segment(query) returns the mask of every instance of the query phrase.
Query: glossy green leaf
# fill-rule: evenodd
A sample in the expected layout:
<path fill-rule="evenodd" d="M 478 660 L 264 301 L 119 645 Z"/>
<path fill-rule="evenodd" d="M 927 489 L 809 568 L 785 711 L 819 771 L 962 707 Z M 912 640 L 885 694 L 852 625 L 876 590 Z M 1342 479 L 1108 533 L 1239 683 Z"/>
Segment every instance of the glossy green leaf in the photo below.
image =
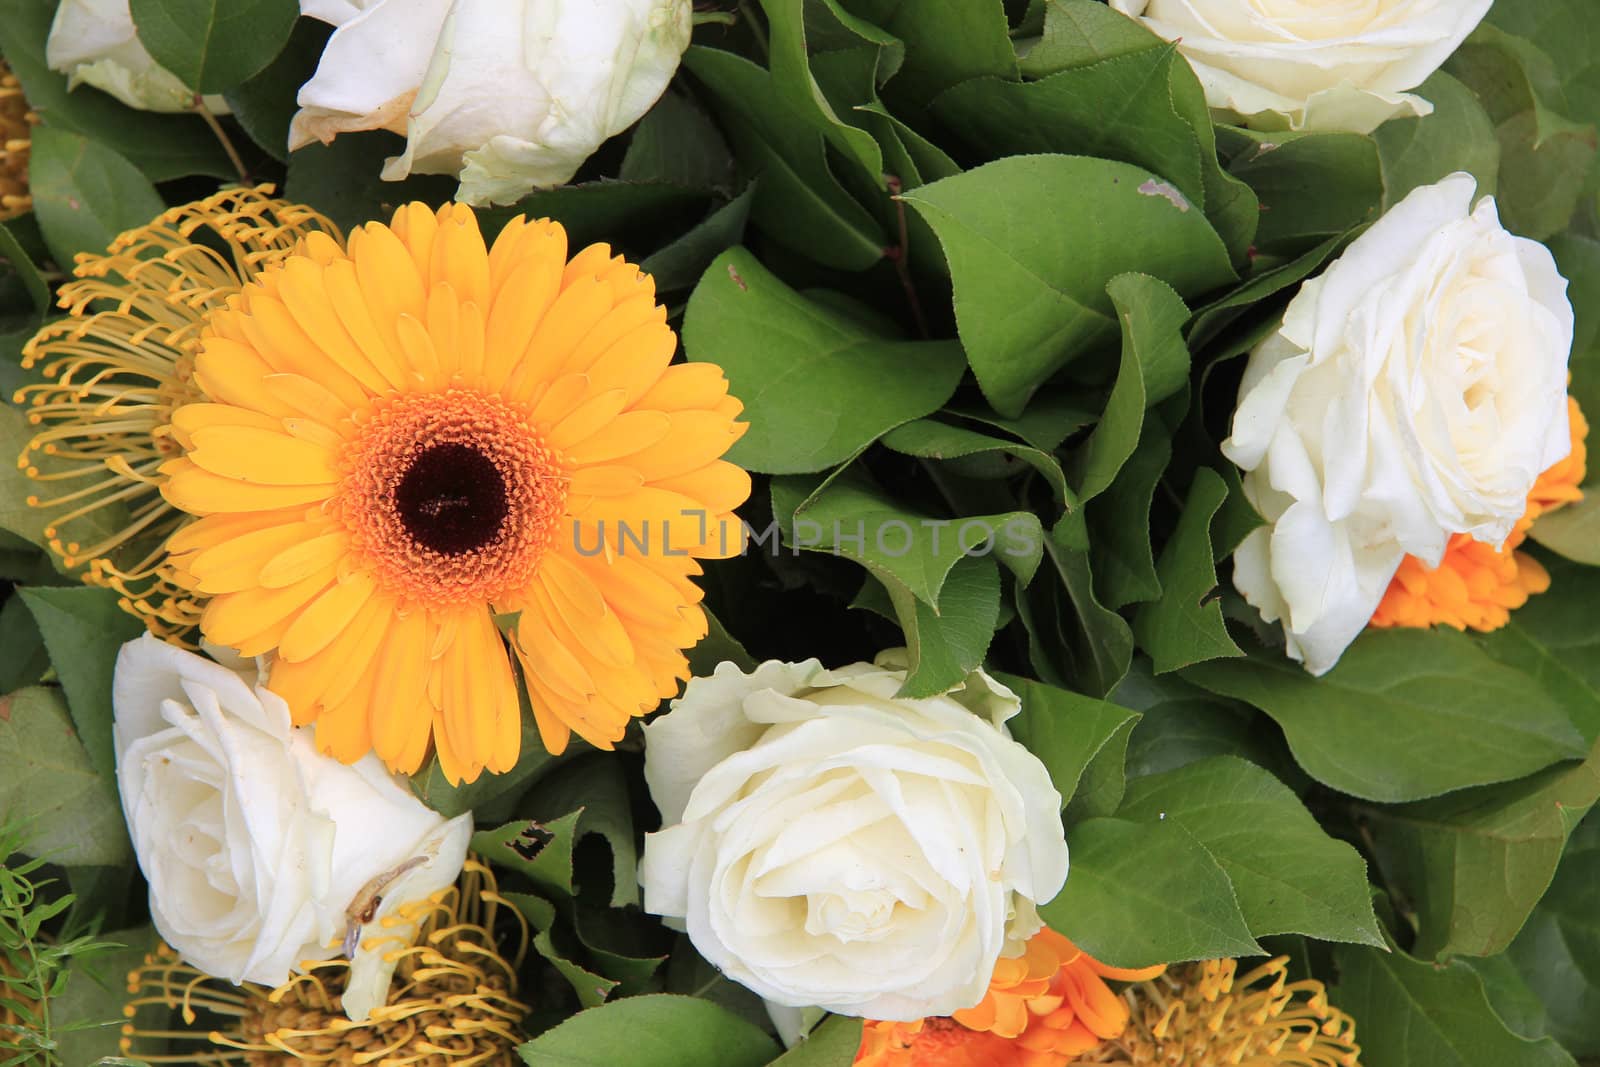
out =
<path fill-rule="evenodd" d="M 1073 498 L 1059 462 L 1048 452 L 1007 441 L 934 419 L 921 419 L 895 428 L 883 436 L 882 445 L 906 455 L 939 460 L 956 460 L 982 456 L 993 458 L 1000 473 L 1015 471 L 1019 462 L 1036 470 L 1048 483 L 1056 500 L 1064 505 Z"/>
<path fill-rule="evenodd" d="M 31 686 L 0 697 L 0 808 L 9 820 L 19 820 L 26 829 L 29 853 L 62 865 L 118 865 L 131 862 L 132 857 L 114 778 L 98 773 L 74 730 L 66 704 L 57 690 Z"/>
<path fill-rule="evenodd" d="M 824 135 L 831 145 L 858 166 L 871 182 L 881 184 L 884 171 L 883 154 L 877 142 L 869 132 L 845 120 L 837 113 L 813 75 L 808 54 L 806 0 L 760 0 L 769 23 L 771 76 L 776 92 L 798 117 Z M 824 0 L 823 7 L 833 6 L 834 18 L 851 16 Z"/>
<path fill-rule="evenodd" d="M 478 830 L 472 837 L 471 849 L 492 863 L 516 871 L 525 876 L 541 891 L 563 899 L 574 894 L 572 854 L 577 837 L 577 827 L 582 814 L 581 808 L 546 823 L 531 819 L 514 820 L 496 828 Z"/>
<path fill-rule="evenodd" d="M 1161 46 L 1165 43 L 1137 21 L 1112 10 L 1097 0 L 1050 0 L 1045 6 L 1045 21 L 1040 39 L 1022 52 L 1019 64 L 1022 74 L 1035 78 L 1044 78 L 1064 70 L 1081 67 Z"/>
<path fill-rule="evenodd" d="M 130 0 L 129 7 L 141 42 L 155 60 L 198 93 L 220 93 L 238 85 L 268 65 L 288 39 L 299 11 L 294 0 Z"/>
<path fill-rule="evenodd" d="M 78 252 L 105 253 L 114 238 L 125 230 L 149 224 L 165 210 L 165 204 L 139 169 L 111 148 L 87 138 L 49 128 L 39 128 L 33 132 L 29 169 L 30 190 L 34 200 L 34 211 L 50 251 L 59 264 L 70 265 Z"/>
<path fill-rule="evenodd" d="M 777 1056 L 781 1050 L 771 1038 L 750 1023 L 707 1000 L 670 994 L 656 994 L 626 998 L 580 1012 L 518 1048 L 523 1061 L 533 1067 L 616 1067 L 619 1063 L 637 1067 L 759 1067 Z"/>
<path fill-rule="evenodd" d="M 770 73 L 729 52 L 693 47 L 684 56 L 684 66 L 706 89 L 742 164 L 758 182 L 752 213 L 757 223 L 782 243 L 822 264 L 844 270 L 867 270 L 881 259 L 890 239 L 875 217 L 847 194 L 828 166 L 825 138 L 791 110 L 776 93 Z"/>
<path fill-rule="evenodd" d="M 1190 960 L 1253 955 L 1261 952 L 1246 923 L 1227 875 L 1198 840 L 1176 821 L 1137 822 L 1119 818 L 1096 818 L 1079 823 L 1071 829 L 1071 870 L 1064 889 L 1039 911 L 1044 921 L 1097 959 L 1111 966 L 1133 968 Z"/>
<path fill-rule="evenodd" d="M 1045 764 L 1065 806 L 1071 803 L 1088 768 L 1097 756 L 1111 748 L 1113 756 L 1119 756 L 1111 742 L 1121 733 L 1126 744 L 1125 730 L 1140 718 L 1138 713 L 1118 705 L 1018 676 L 997 673 L 996 677 L 1018 694 L 1022 705 L 1021 712 L 1007 723 L 1012 735 Z"/>
<path fill-rule="evenodd" d="M 1218 597 L 1219 587 L 1211 529 L 1214 518 L 1227 496 L 1227 486 L 1220 475 L 1204 466 L 1197 471 L 1174 532 L 1164 548 L 1157 568 L 1163 596 L 1143 606 L 1135 618 L 1134 634 L 1140 645 L 1152 657 L 1158 674 L 1206 661 L 1245 655 L 1227 632 Z"/>
<path fill-rule="evenodd" d="M 1098 597 L 1109 610 L 1117 610 L 1129 604 L 1152 601 L 1162 595 L 1151 538 L 1151 512 L 1157 486 L 1172 456 L 1171 434 L 1159 418 L 1145 419 L 1137 446 L 1106 491 L 1088 505 L 1084 514 L 1090 530 L 1091 557 Z"/>
<path fill-rule="evenodd" d="M 1329 837 L 1290 789 L 1264 769 L 1234 756 L 1220 756 L 1130 782 L 1117 817 L 1145 822 L 1175 819 L 1205 847 L 1227 873 L 1250 932 L 1257 937 L 1296 932 L 1327 941 L 1345 941 L 1380 946 L 1384 944 L 1372 906 L 1365 862 L 1352 846 Z"/>
<path fill-rule="evenodd" d="M 1574 833 L 1550 887 L 1505 956 L 1516 967 L 1542 1011 L 1544 1027 L 1576 1055 L 1591 1058 L 1600 1056 L 1600 816 L 1587 819 Z"/>
<path fill-rule="evenodd" d="M 717 363 L 729 377 L 731 393 L 742 401 L 749 429 L 725 458 L 750 470 L 782 474 L 821 471 L 849 459 L 894 426 L 931 414 L 949 398 L 963 373 L 960 347 L 951 342 L 906 342 L 880 336 L 789 288 L 745 249 L 732 249 L 715 260 L 690 298 L 684 325 L 684 349 L 691 360 Z"/>
<path fill-rule="evenodd" d="M 683 93 L 669 89 L 649 110 L 634 129 L 618 174 L 620 180 L 632 182 L 661 182 L 689 188 L 723 189 L 730 186 L 733 180 L 734 164 L 726 143 L 709 116 Z"/>
<path fill-rule="evenodd" d="M 1481 979 L 1462 962 L 1439 967 L 1418 961 L 1401 952 L 1341 945 L 1334 952 L 1340 980 L 1330 993 L 1332 1001 L 1358 1021 L 1358 1035 L 1365 1067 L 1538 1067 L 1573 1067 L 1572 1057 L 1551 1040 L 1530 1041 L 1513 1033 L 1490 1007 Z"/>
<path fill-rule="evenodd" d="M 136 165 L 150 181 L 163 181 L 193 174 L 232 179 L 237 175 L 224 150 L 200 116 L 159 114 L 128 108 L 107 94 L 84 85 L 69 91 L 67 75 L 49 69 L 46 59 L 46 43 L 58 0 L 9 0 L 0 21 L 0 52 L 22 83 L 30 106 L 48 127 L 60 132 L 80 134 L 108 147 Z"/>
<path fill-rule="evenodd" d="M 970 78 L 990 75 L 1015 78 L 1017 70 L 1016 54 L 1009 39 L 1007 17 L 1002 0 L 943 0 L 936 4 L 907 3 L 902 0 L 843 0 L 844 7 L 903 41 L 906 57 L 885 91 L 912 110 L 924 105 L 947 87 Z"/>
<path fill-rule="evenodd" d="M 1351 133 L 1266 133 L 1228 130 L 1222 144 L 1235 155 L 1229 171 L 1248 184 L 1260 200 L 1261 222 L 1255 238 L 1258 249 L 1298 254 L 1316 243 L 1377 218 L 1385 189 L 1378 150 L 1372 139 Z"/>
<path fill-rule="evenodd" d="M 1378 150 L 1383 181 L 1385 206 L 1391 207 L 1419 186 L 1434 184 L 1455 172 L 1468 172 L 1478 180 L 1477 193 L 1482 196 L 1495 194 L 1500 172 L 1500 147 L 1492 121 L 1472 91 L 1450 75 L 1438 72 L 1413 91 L 1434 105 L 1433 114 L 1418 118 L 1407 117 L 1386 122 L 1372 135 Z"/>
<path fill-rule="evenodd" d="M 990 557 L 968 556 L 958 560 L 948 573 L 939 593 L 937 610 L 914 597 L 908 590 L 890 586 L 889 593 L 906 637 L 909 659 L 909 673 L 897 696 L 918 699 L 942 693 L 965 680 L 984 660 L 999 620 L 1000 580 L 998 565 Z"/>
<path fill-rule="evenodd" d="M 820 1024 L 800 1043 L 772 1062 L 772 1067 L 851 1067 L 861 1043 L 862 1020 L 844 1016 L 833 1015 L 828 1017 Z"/>
<path fill-rule="evenodd" d="M 1283 729 L 1297 762 L 1318 781 L 1355 796 L 1380 801 L 1416 800 L 1472 786 L 1513 780 L 1565 759 L 1581 758 L 1587 749 L 1558 702 L 1531 685 L 1528 676 L 1495 662 L 1467 638 L 1449 631 L 1368 630 L 1347 649 L 1338 666 L 1318 679 L 1279 653 L 1199 664 L 1184 671 L 1184 677 L 1220 694 L 1252 703 L 1274 718 Z"/>
<path fill-rule="evenodd" d="M 1016 416 L 1041 384 L 1070 361 L 1111 342 L 1117 334 L 1117 313 L 1105 288 L 1116 275 L 1139 271 L 1160 279 L 1187 296 L 1229 283 L 1234 278 L 1223 243 L 1198 210 L 1168 182 L 1127 164 L 1081 157 L 1040 155 L 1004 159 L 903 194 L 939 235 L 954 281 L 957 325 L 970 362 L 989 402 L 1003 415 Z"/>
<path fill-rule="evenodd" d="M 291 121 L 298 108 L 296 97 L 300 87 L 314 75 L 332 28 L 318 19 L 297 19 L 287 41 L 274 59 L 264 68 L 227 91 L 225 97 L 234 117 L 258 146 L 275 160 L 286 162 L 289 157 L 288 139 Z"/>
<path fill-rule="evenodd" d="M 58 678 L 65 691 L 74 724 L 95 770 L 109 780 L 114 776 L 112 683 L 113 667 L 121 645 L 145 632 L 141 620 L 119 607 L 119 595 L 110 589 L 75 586 L 21 588 L 17 593 L 34 617 Z"/>
<path fill-rule="evenodd" d="M 1101 419 L 1076 457 L 1074 468 L 1081 500 L 1088 501 L 1110 486 L 1139 443 L 1146 409 L 1173 394 L 1188 381 L 1189 353 L 1180 331 L 1190 312 L 1166 284 L 1142 274 L 1127 274 L 1114 278 L 1106 288 L 1115 308 L 1122 334 L 1121 367 Z"/>

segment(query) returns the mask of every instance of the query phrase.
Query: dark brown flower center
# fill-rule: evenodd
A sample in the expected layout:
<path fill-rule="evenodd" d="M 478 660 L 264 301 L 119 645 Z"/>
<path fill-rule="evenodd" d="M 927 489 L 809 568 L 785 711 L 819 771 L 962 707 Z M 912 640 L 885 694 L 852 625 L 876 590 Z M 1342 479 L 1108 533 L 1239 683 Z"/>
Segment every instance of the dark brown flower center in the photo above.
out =
<path fill-rule="evenodd" d="M 491 459 L 469 444 L 448 443 L 430 446 L 417 455 L 395 489 L 395 505 L 404 528 L 420 545 L 448 556 L 459 555 L 481 547 L 497 539 L 509 510 L 504 479 Z"/>

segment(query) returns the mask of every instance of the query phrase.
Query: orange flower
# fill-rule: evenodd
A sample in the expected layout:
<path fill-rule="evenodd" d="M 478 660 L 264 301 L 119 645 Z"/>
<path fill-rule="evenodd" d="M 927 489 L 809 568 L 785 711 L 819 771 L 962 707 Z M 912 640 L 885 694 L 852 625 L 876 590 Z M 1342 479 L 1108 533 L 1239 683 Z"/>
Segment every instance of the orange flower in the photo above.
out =
<path fill-rule="evenodd" d="M 1462 533 L 1451 537 L 1438 568 L 1430 568 L 1414 556 L 1404 557 L 1369 625 L 1376 627 L 1427 627 L 1439 624 L 1487 632 L 1506 625 L 1510 612 L 1549 588 L 1551 578 L 1536 559 L 1517 550 L 1539 516 L 1582 498 L 1581 485 L 1585 477 L 1587 423 L 1575 400 L 1568 400 L 1572 447 L 1568 456 L 1541 474 L 1529 494 L 1526 511 L 1504 543 L 1496 548 Z"/>
<path fill-rule="evenodd" d="M 1163 973 L 1163 966 L 1133 971 L 1108 967 L 1084 953 L 1061 934 L 1044 927 L 1029 941 L 1022 956 L 998 961 L 986 998 L 977 1005 L 949 1016 L 906 1022 L 868 1020 L 855 1063 L 864 1067 L 1062 1067 L 1074 1057 L 1120 1035 L 1130 1020 L 1127 1004 L 1107 987 L 1104 980 L 1144 981 Z"/>
<path fill-rule="evenodd" d="M 704 363 L 671 364 L 677 343 L 649 276 L 599 244 L 568 257 L 567 234 L 554 222 L 516 217 L 488 248 L 469 207 L 400 207 L 390 225 L 367 223 L 342 243 L 317 231 L 206 318 L 192 375 L 204 397 L 171 413 L 172 434 L 183 454 L 162 465 L 164 499 L 196 517 L 168 545 L 179 585 L 208 600 L 200 624 L 206 638 L 250 656 L 275 652 L 268 686 L 286 699 L 297 724 L 315 722 L 317 747 L 348 763 L 373 750 L 395 771 L 414 772 L 432 749 L 451 782 L 509 770 L 518 759 L 522 718 L 512 662 L 519 664 L 540 736 L 549 752 L 561 753 L 573 732 L 605 750 L 690 675 L 684 650 L 706 634 L 696 559 L 737 554 L 742 533 L 731 511 L 750 493 L 749 475 L 720 458 L 746 428 L 720 368 Z"/>

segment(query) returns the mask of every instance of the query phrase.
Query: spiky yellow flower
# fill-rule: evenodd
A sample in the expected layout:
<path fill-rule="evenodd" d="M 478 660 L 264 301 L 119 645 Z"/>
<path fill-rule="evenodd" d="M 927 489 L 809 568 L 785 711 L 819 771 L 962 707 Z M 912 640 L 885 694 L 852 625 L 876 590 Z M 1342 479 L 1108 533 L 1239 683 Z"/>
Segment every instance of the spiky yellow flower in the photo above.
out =
<path fill-rule="evenodd" d="M 4 60 L 0 57 L 0 221 L 28 212 L 32 206 L 28 178 L 32 128 L 39 120 L 29 107 L 20 83 Z"/>
<path fill-rule="evenodd" d="M 487 249 L 470 208 L 413 204 L 353 232 L 347 248 L 319 233 L 208 319 L 194 373 L 205 399 L 175 411 L 172 427 L 185 455 L 164 465 L 166 499 L 198 517 L 170 543 L 184 587 L 209 598 L 201 624 L 206 638 L 249 655 L 277 652 L 269 683 L 301 723 L 316 722 L 318 747 L 349 763 L 372 749 L 395 770 L 415 771 L 432 747 L 451 781 L 511 769 L 519 755 L 520 713 L 510 654 L 521 664 L 541 738 L 550 752 L 562 752 L 572 732 L 605 749 L 690 673 L 683 652 L 707 632 L 695 560 L 739 551 L 734 509 L 749 495 L 749 475 L 720 458 L 745 429 L 720 368 L 700 363 L 670 365 L 677 343 L 650 278 L 600 244 L 568 258 L 566 233 L 556 223 L 515 218 Z"/>
<path fill-rule="evenodd" d="M 80 254 L 72 280 L 60 288 L 57 302 L 70 313 L 45 327 L 23 347 L 23 367 L 40 368 L 47 382 L 21 388 L 14 398 L 38 429 L 17 462 L 40 488 L 27 502 L 50 512 L 45 534 L 68 568 L 84 567 L 83 580 L 119 590 L 125 608 L 141 615 L 158 636 L 179 635 L 198 621 L 198 607 L 173 582 L 165 554 L 166 538 L 187 519 L 160 496 L 159 466 L 179 453 L 170 426 L 173 409 L 199 396 L 191 374 L 203 320 L 238 294 L 245 281 L 283 259 L 306 233 L 334 228 L 312 209 L 269 198 L 270 186 L 256 189 L 234 189 L 170 210 L 149 225 L 121 234 L 104 255 Z"/>
<path fill-rule="evenodd" d="M 518 999 L 517 970 L 527 943 L 527 928 L 517 909 L 498 893 L 490 870 L 470 858 L 458 885 L 410 906 L 407 916 L 390 916 L 392 926 L 427 913 L 414 944 L 397 943 L 391 951 L 399 960 L 387 1002 L 358 1023 L 346 1018 L 339 999 L 350 968 L 343 958 L 305 963 L 306 971 L 273 990 L 249 983 L 236 986 L 188 967 L 165 945 L 130 974 L 125 1015 L 132 1021 L 154 1008 L 166 1015 L 177 1011 L 179 1027 L 123 1025 L 122 1054 L 152 1064 L 213 1064 L 222 1067 L 288 1067 L 305 1062 L 337 1067 L 508 1067 L 519 1062 L 515 1051 L 529 1007 Z M 496 931 L 510 923 L 516 943 L 509 957 L 503 955 Z M 167 1053 L 157 1052 L 163 1039 L 172 1047 Z"/>
<path fill-rule="evenodd" d="M 1131 986 L 1123 994 L 1132 1018 L 1125 1032 L 1074 1063 L 1151 1067 L 1359 1067 L 1361 1049 L 1355 1042 L 1355 1024 L 1351 1018 L 1329 1004 L 1323 984 L 1315 980 L 1287 981 L 1287 957 L 1277 957 L 1239 976 L 1237 960 L 1212 960 L 1175 969 L 1165 975 Z"/>
<path fill-rule="evenodd" d="M 1162 973 L 1163 966 L 1131 971 L 1106 966 L 1086 954 L 1061 934 L 1044 927 L 1026 944 L 1023 956 L 999 960 L 983 1002 L 946 1018 L 930 1018 L 909 1023 L 867 1020 L 855 1063 L 859 1067 L 1063 1067 L 1077 1055 L 1099 1047 L 1103 1040 L 1121 1035 L 1129 1020 L 1128 1006 L 1105 985 L 1105 979 L 1140 982 Z"/>
<path fill-rule="evenodd" d="M 1545 592 L 1550 586 L 1550 575 L 1535 558 L 1518 550 L 1538 516 L 1583 498 L 1581 487 L 1586 475 L 1586 439 L 1589 427 L 1575 399 L 1568 397 L 1571 450 L 1565 458 L 1541 474 L 1529 494 L 1526 510 L 1505 542 L 1499 546 L 1487 545 L 1461 533 L 1451 537 L 1439 566 L 1431 568 L 1415 557 L 1404 557 L 1369 625 L 1380 628 L 1446 626 L 1490 632 L 1507 624 L 1510 612 L 1526 603 L 1529 596 Z"/>

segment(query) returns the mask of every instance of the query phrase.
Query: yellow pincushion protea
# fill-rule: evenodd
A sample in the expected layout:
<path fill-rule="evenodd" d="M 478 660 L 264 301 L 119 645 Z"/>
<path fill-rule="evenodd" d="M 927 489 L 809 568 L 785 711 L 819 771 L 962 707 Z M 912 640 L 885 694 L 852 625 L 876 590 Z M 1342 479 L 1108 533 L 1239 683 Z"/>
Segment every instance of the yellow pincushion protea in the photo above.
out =
<path fill-rule="evenodd" d="M 334 1067 L 513 1067 L 529 1006 L 519 999 L 517 972 L 527 945 L 528 929 L 516 907 L 499 894 L 491 870 L 475 859 L 469 859 L 459 883 L 390 917 L 391 925 L 421 920 L 416 941 L 393 945 L 398 962 L 387 1000 L 360 1022 L 347 1018 L 340 1000 L 350 969 L 344 958 L 311 962 L 275 990 L 247 982 L 238 986 L 195 970 L 164 945 L 128 975 L 128 995 L 121 1044 L 122 1054 L 150 1064 L 212 1064 L 221 1067 L 289 1067 L 306 1062 Z M 177 1015 L 178 1029 L 142 1024 L 150 1011 Z"/>
<path fill-rule="evenodd" d="M 1492 631 L 1508 624 L 1511 611 L 1524 605 L 1530 596 L 1546 592 L 1552 579 L 1536 558 L 1518 550 L 1538 517 L 1583 497 L 1581 486 L 1586 476 L 1587 422 L 1575 399 L 1568 397 L 1571 449 L 1566 457 L 1541 474 L 1529 494 L 1526 510 L 1505 542 L 1498 546 L 1482 543 L 1462 533 L 1452 536 L 1438 566 L 1430 568 L 1414 556 L 1404 557 L 1369 625 L 1379 628 L 1447 625 L 1459 630 Z"/>
<path fill-rule="evenodd" d="M 307 232 L 335 231 L 330 221 L 308 208 L 272 198 L 265 187 L 233 189 L 170 210 L 146 226 L 121 234 L 103 255 L 80 254 L 72 280 L 60 288 L 57 301 L 69 314 L 43 327 L 23 348 L 23 367 L 40 369 L 46 382 L 21 388 L 14 397 L 36 430 L 17 462 L 38 488 L 27 502 L 47 513 L 46 537 L 67 568 L 80 568 L 84 581 L 118 590 L 125 608 L 141 616 L 156 635 L 173 638 L 192 630 L 200 615 L 196 603 L 174 582 L 165 541 L 187 518 L 160 497 L 160 465 L 179 454 L 170 426 L 173 409 L 199 396 L 191 372 L 205 316 L 226 306 L 248 279 L 285 258 Z"/>
<path fill-rule="evenodd" d="M 30 110 L 19 81 L 0 57 L 0 221 L 28 212 L 32 206 L 28 178 L 32 126 L 38 123 L 38 117 Z"/>
<path fill-rule="evenodd" d="M 605 749 L 689 675 L 683 651 L 706 634 L 696 559 L 732 555 L 742 546 L 734 510 L 749 494 L 748 474 L 720 458 L 745 429 L 720 369 L 707 364 L 670 364 L 677 345 L 650 278 L 600 244 L 567 258 L 567 236 L 557 223 L 515 218 L 487 249 L 469 207 L 412 205 L 352 233 L 347 247 L 319 232 L 208 318 L 193 373 L 203 398 L 173 412 L 173 433 L 184 454 L 163 465 L 165 499 L 197 518 L 170 541 L 179 582 L 207 602 L 200 626 L 207 639 L 249 655 L 276 653 L 268 684 L 287 700 L 297 723 L 315 722 L 318 747 L 349 763 L 372 749 L 396 771 L 415 771 L 432 747 L 452 782 L 511 769 L 518 756 L 521 718 L 511 659 L 520 662 L 542 741 L 557 754 L 574 733 Z"/>
<path fill-rule="evenodd" d="M 1360 1048 L 1355 1041 L 1355 1025 L 1349 1016 L 1329 1004 L 1323 984 L 1314 980 L 1288 981 L 1286 957 L 1277 957 L 1240 975 L 1237 960 L 1213 960 L 1172 969 L 1167 974 L 1129 987 L 1123 994 L 1131 1013 L 1126 1031 L 1073 1063 L 1121 1065 L 1182 1065 L 1186 1067 L 1360 1067 Z"/>

